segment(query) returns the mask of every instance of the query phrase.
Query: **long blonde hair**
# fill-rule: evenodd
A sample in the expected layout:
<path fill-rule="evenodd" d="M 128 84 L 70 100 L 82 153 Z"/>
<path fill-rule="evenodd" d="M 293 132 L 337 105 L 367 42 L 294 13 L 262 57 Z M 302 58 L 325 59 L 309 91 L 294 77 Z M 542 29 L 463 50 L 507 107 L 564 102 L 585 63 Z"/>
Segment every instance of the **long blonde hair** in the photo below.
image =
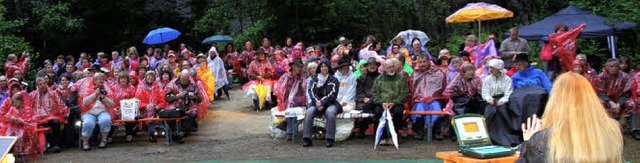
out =
<path fill-rule="evenodd" d="M 622 162 L 623 144 L 623 137 L 618 122 L 609 117 L 599 99 L 587 79 L 576 73 L 569 72 L 561 75 L 556 80 L 542 119 L 542 128 L 549 130 L 548 139 L 548 161 L 553 162 Z"/>

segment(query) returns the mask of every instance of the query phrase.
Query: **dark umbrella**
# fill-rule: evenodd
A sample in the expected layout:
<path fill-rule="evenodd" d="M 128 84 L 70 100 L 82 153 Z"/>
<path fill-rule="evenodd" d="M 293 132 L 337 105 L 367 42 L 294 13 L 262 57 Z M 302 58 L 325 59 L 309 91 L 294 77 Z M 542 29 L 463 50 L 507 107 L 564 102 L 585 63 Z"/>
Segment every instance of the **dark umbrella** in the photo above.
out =
<path fill-rule="evenodd" d="M 147 35 L 143 41 L 144 44 L 152 45 L 165 43 L 175 39 L 181 34 L 180 32 L 174 29 L 166 27 L 162 28 L 161 28 L 150 31 Z"/>
<path fill-rule="evenodd" d="M 232 43 L 234 39 L 227 35 L 214 35 L 209 37 L 204 40 L 203 40 L 202 44 L 222 43 Z"/>

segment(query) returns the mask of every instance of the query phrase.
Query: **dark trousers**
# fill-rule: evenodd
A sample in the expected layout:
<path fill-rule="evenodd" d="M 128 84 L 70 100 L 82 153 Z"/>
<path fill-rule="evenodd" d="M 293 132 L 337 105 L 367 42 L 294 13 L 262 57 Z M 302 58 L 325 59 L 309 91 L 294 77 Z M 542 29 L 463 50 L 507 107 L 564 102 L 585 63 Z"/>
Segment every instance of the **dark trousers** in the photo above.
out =
<path fill-rule="evenodd" d="M 51 147 L 58 146 L 62 145 L 61 144 L 62 136 L 61 128 L 61 124 L 59 120 L 50 120 L 43 126 L 49 127 L 50 129 L 50 133 L 48 134 L 46 134 L 46 139 L 49 144 L 50 142 Z"/>
<path fill-rule="evenodd" d="M 373 123 L 374 120 L 371 118 L 362 118 L 358 120 L 359 124 L 358 125 L 360 130 L 359 131 L 360 134 L 364 135 L 366 131 L 369 127 L 371 123 Z M 359 110 L 362 110 L 362 113 L 374 113 L 374 111 L 375 105 L 371 103 L 360 103 L 355 107 Z"/>
<path fill-rule="evenodd" d="M 454 102 L 454 110 L 456 114 L 460 115 L 468 113 L 478 114 L 483 115 L 484 113 L 484 107 L 485 103 L 481 98 L 479 94 L 478 94 L 472 98 L 462 97 L 454 97 L 450 99 Z"/>
<path fill-rule="evenodd" d="M 404 105 L 400 105 L 396 104 L 391 108 L 390 107 L 390 111 L 392 118 L 393 123 L 395 130 L 396 133 L 399 133 L 399 130 L 402 126 L 403 119 Z M 381 118 L 384 111 L 382 105 L 376 105 L 374 108 L 375 117 L 374 122 L 375 129 L 377 129 Z M 388 138 L 389 135 L 388 130 L 388 126 L 387 124 L 380 138 L 384 139 Z"/>
<path fill-rule="evenodd" d="M 196 111 L 192 111 L 194 112 L 187 113 L 187 118 L 181 121 L 180 122 L 181 131 L 185 133 L 186 135 L 190 134 L 190 133 L 193 128 L 197 128 L 197 113 Z M 177 133 L 176 125 L 176 121 L 173 121 L 168 123 L 171 130 L 175 133 Z M 149 131 L 150 133 L 151 131 L 151 125 Z"/>

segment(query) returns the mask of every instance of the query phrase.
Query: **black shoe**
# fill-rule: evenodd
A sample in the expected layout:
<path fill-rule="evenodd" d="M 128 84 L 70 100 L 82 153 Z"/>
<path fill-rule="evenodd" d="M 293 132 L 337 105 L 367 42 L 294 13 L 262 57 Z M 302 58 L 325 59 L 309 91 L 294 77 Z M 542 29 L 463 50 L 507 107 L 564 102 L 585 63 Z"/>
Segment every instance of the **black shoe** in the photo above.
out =
<path fill-rule="evenodd" d="M 57 146 L 55 146 L 51 148 L 52 152 L 56 153 L 60 153 L 61 152 L 61 148 L 60 147 L 56 145 Z"/>
<path fill-rule="evenodd" d="M 334 139 L 327 139 L 326 147 L 329 148 L 333 146 L 335 141 Z"/>
<path fill-rule="evenodd" d="M 185 133 L 180 131 L 180 132 L 177 133 L 173 136 L 175 140 L 176 141 L 181 144 L 185 143 L 184 142 Z"/>
<path fill-rule="evenodd" d="M 304 138 L 303 141 L 303 147 L 311 147 L 312 146 L 312 142 L 310 138 Z"/>
<path fill-rule="evenodd" d="M 149 138 L 149 142 L 157 142 L 157 136 L 155 135 L 150 135 Z M 158 132 L 154 133 L 154 134 L 158 134 L 156 133 Z"/>

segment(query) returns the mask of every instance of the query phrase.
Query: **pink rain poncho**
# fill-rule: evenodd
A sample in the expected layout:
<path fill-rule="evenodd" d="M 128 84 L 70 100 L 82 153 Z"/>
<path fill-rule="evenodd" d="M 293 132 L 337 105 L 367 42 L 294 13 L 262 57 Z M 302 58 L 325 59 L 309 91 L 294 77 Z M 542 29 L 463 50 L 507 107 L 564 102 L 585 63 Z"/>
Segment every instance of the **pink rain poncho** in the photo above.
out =
<path fill-rule="evenodd" d="M 274 89 L 274 92 L 277 98 L 278 110 L 283 111 L 287 109 L 293 107 L 304 107 L 306 104 L 306 82 L 307 84 L 306 78 L 302 74 L 294 75 L 290 72 L 283 75 L 277 83 Z"/>
<path fill-rule="evenodd" d="M 120 105 L 120 101 L 123 100 L 134 98 L 135 92 L 136 90 L 134 86 L 130 84 L 123 85 L 119 84 L 116 84 L 109 87 L 110 91 L 108 95 L 111 97 L 115 105 L 115 108 L 119 108 Z M 120 109 L 111 109 L 110 114 L 113 120 L 114 119 L 119 119 L 120 112 L 115 111 Z"/>
<path fill-rule="evenodd" d="M 8 113 L 0 118 L 0 134 L 3 136 L 14 136 L 18 137 L 18 138 L 13 147 L 13 154 L 18 155 L 22 155 L 27 156 L 27 160 L 36 160 L 38 155 L 42 154 L 44 151 L 44 146 L 41 146 L 40 141 L 40 137 L 37 131 L 37 118 L 36 113 L 34 113 L 32 109 L 30 100 L 26 92 L 23 91 L 18 93 L 23 99 L 23 105 L 21 109 L 11 104 Z M 15 118 L 16 120 L 12 122 L 11 117 Z M 10 99 L 5 101 L 11 101 Z"/>

